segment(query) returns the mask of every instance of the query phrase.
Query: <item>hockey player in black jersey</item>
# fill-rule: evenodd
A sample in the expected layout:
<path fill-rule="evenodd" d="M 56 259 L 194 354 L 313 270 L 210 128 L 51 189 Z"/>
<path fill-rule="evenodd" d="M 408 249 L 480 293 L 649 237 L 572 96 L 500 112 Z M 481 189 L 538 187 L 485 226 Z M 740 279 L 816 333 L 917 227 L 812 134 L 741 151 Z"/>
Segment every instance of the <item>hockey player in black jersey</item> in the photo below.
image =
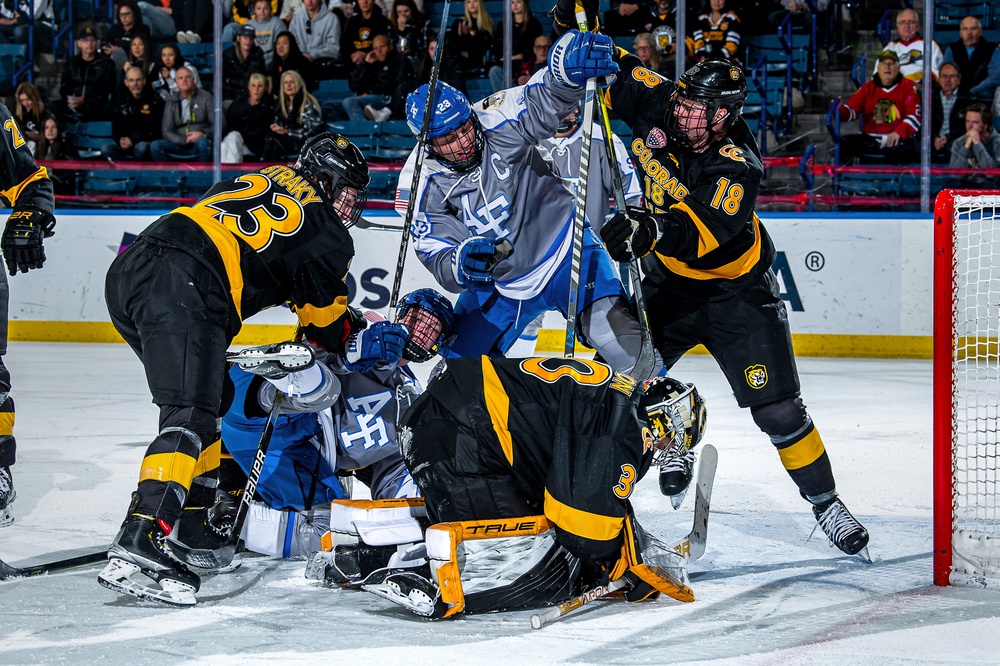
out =
<path fill-rule="evenodd" d="M 0 150 L 0 192 L 14 208 L 7 220 L 0 244 L 7 271 L 12 276 L 42 267 L 44 262 L 43 239 L 53 235 L 55 223 L 53 187 L 45 167 L 38 167 L 24 137 L 20 132 L 7 107 L 0 103 L 0 122 L 3 128 Z M 13 434 L 15 415 L 14 403 L 9 394 L 11 387 L 10 375 L 0 358 L 0 527 L 9 526 L 13 521 L 12 504 L 15 498 L 11 468 L 14 464 L 16 444 Z M 8 277 L 0 264 L 0 357 L 7 353 L 9 294 Z"/>
<path fill-rule="evenodd" d="M 173 557 L 165 540 L 185 509 L 214 502 L 220 451 L 217 421 L 221 411 L 226 362 L 224 354 L 246 318 L 268 307 L 289 303 L 307 340 L 343 357 L 346 369 L 365 371 L 381 361 L 398 362 L 406 339 L 406 327 L 385 321 L 367 327 L 349 313 L 345 280 L 355 250 L 347 226 L 357 220 L 365 204 L 369 175 L 363 154 L 340 135 L 324 133 L 308 141 L 294 166 L 273 165 L 215 185 L 194 206 L 178 208 L 153 222 L 112 264 L 106 280 L 106 299 L 113 324 L 143 362 L 154 403 L 160 407 L 159 433 L 146 451 L 126 518 L 109 551 L 109 563 L 99 575 L 99 583 L 114 590 L 175 605 L 194 605 L 200 578 Z M 158 585 L 146 584 L 140 573 Z"/>
<path fill-rule="evenodd" d="M 749 408 L 757 426 L 770 437 L 787 472 L 812 506 L 816 520 L 833 543 L 845 553 L 857 554 L 867 547 L 868 533 L 838 498 L 830 459 L 802 400 L 785 308 L 771 266 L 775 256 L 775 246 L 754 211 L 763 170 L 759 148 L 740 112 L 747 94 L 743 71 L 723 61 L 704 61 L 690 69 L 675 83 L 645 68 L 637 57 L 620 50 L 616 57 L 621 71 L 605 97 L 613 110 L 633 131 L 628 149 L 642 177 L 646 208 L 621 211 L 607 221 L 600 234 L 613 258 L 624 262 L 634 255 L 643 259 L 643 288 L 654 343 L 668 369 L 692 347 L 703 343 L 722 368 L 741 407 Z M 556 27 L 572 25 L 574 2 L 560 0 L 554 12 Z M 671 494 L 691 480 L 689 459 L 679 484 L 674 466 L 669 467 L 672 478 L 660 486 Z"/>
<path fill-rule="evenodd" d="M 656 597 L 660 592 L 682 601 L 693 601 L 693 594 L 687 586 L 683 559 L 639 527 L 629 502 L 633 489 L 678 431 L 671 420 L 651 416 L 664 414 L 664 401 L 646 405 L 646 395 L 637 380 L 596 361 L 563 358 L 495 359 L 485 357 L 449 359 L 445 371 L 433 380 L 403 417 L 399 438 L 403 458 L 426 503 L 426 517 L 433 525 L 424 533 L 430 578 L 414 570 L 391 572 L 383 579 L 362 586 L 423 616 L 440 617 L 542 606 L 559 602 L 594 586 L 626 576 L 625 597 L 633 601 Z"/>

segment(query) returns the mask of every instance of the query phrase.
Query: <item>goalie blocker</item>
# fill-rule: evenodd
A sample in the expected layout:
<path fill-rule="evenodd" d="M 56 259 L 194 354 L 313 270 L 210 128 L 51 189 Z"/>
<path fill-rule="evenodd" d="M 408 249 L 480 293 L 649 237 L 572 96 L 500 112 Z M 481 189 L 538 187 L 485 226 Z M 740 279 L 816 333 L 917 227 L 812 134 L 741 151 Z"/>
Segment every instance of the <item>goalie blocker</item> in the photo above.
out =
<path fill-rule="evenodd" d="M 403 456 L 425 500 L 427 517 L 432 522 L 425 539 L 427 566 L 358 572 L 361 586 L 426 617 L 451 617 L 458 614 L 535 607 L 561 601 L 592 587 L 626 577 L 625 597 L 636 601 L 664 594 L 682 601 L 693 601 L 681 557 L 646 533 L 636 521 L 628 501 L 636 483 L 649 469 L 654 449 L 665 443 L 653 440 L 644 410 L 636 410 L 642 391 L 634 379 L 592 360 L 558 358 L 512 359 L 454 358 L 404 416 L 399 440 Z"/>

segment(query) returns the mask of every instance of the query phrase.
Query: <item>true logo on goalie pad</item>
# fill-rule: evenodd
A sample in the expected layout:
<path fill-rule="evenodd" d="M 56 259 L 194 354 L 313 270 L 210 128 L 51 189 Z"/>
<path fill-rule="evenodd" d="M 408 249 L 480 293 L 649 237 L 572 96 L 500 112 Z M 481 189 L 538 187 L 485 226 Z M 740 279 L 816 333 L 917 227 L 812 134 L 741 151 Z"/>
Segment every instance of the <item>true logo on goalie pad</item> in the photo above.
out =
<path fill-rule="evenodd" d="M 764 365 L 756 364 L 745 369 L 745 375 L 748 385 L 755 390 L 763 388 L 767 384 L 768 378 L 767 370 Z"/>

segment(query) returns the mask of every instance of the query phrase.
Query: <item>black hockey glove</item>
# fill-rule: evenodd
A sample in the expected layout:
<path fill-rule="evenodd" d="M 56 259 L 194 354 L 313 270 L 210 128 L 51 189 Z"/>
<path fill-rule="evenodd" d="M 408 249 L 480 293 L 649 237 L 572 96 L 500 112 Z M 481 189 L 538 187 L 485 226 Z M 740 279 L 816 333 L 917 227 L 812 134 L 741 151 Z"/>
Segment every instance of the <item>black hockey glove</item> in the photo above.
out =
<path fill-rule="evenodd" d="M 563 35 L 567 30 L 579 28 L 576 16 L 576 0 L 559 0 L 549 13 L 553 18 L 553 28 L 557 37 Z M 599 4 L 598 0 L 581 0 L 586 12 L 588 29 L 596 33 L 599 27 L 599 19 L 598 14 Z"/>
<path fill-rule="evenodd" d="M 609 217 L 600 231 L 600 235 L 611 257 L 617 262 L 629 262 L 633 256 L 641 258 L 650 252 L 655 246 L 659 231 L 654 216 L 643 208 L 628 206 L 624 212 L 620 211 Z"/>
<path fill-rule="evenodd" d="M 30 205 L 16 206 L 7 221 L 0 243 L 10 276 L 14 276 L 18 271 L 26 273 L 30 269 L 42 268 L 45 260 L 42 239 L 54 235 L 55 218 L 51 213 Z"/>

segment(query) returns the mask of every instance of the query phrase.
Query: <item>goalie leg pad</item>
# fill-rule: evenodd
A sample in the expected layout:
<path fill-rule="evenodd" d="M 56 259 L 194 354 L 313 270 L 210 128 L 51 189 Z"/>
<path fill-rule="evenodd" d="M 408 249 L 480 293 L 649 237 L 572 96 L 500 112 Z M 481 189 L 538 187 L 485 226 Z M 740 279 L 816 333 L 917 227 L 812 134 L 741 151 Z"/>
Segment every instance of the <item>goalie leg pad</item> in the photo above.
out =
<path fill-rule="evenodd" d="M 627 572 L 618 573 L 624 567 L 617 567 L 610 579 L 615 580 L 622 574 L 637 578 L 653 589 L 631 597 L 626 593 L 626 598 L 632 601 L 639 601 L 658 596 L 653 591 L 664 594 L 679 601 L 688 602 L 694 601 L 694 594 L 690 587 L 684 557 L 648 533 L 639 525 L 630 511 L 625 520 L 624 538 L 622 559 L 627 568 Z M 636 584 L 632 591 L 639 591 L 641 586 Z"/>

